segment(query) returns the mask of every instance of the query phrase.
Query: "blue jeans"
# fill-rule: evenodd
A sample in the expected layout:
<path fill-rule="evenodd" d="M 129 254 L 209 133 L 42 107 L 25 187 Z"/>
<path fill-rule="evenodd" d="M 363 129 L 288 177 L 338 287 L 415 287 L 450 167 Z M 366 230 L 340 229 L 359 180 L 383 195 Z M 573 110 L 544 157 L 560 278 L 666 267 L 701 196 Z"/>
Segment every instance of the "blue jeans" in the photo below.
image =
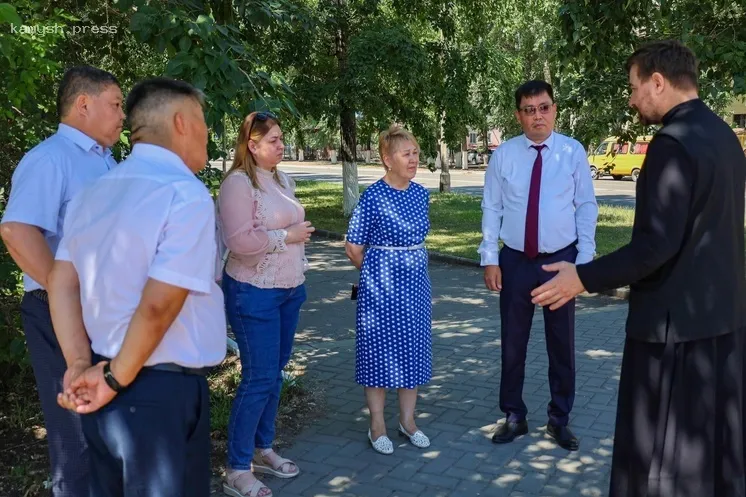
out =
<path fill-rule="evenodd" d="M 232 407 L 228 432 L 228 468 L 238 470 L 249 470 L 255 448 L 271 448 L 275 434 L 275 419 L 278 411 L 282 381 L 281 373 L 290 358 L 301 306 L 306 299 L 305 285 L 289 289 L 262 289 L 246 283 L 239 282 L 224 274 L 223 286 L 228 320 L 236 338 L 240 353 L 242 376 Z"/>

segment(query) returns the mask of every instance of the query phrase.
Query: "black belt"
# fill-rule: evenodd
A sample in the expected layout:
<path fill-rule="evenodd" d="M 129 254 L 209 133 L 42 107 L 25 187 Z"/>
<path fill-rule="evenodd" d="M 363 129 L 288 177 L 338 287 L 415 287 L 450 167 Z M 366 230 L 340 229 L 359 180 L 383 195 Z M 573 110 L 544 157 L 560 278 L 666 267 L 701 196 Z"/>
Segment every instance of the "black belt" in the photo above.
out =
<path fill-rule="evenodd" d="M 578 241 L 577 239 L 570 244 L 554 252 L 550 253 L 542 252 L 538 253 L 535 259 L 542 259 L 550 257 L 569 249 L 577 245 Z M 504 248 L 507 248 L 515 252 L 525 255 L 525 252 L 518 250 L 512 248 L 507 245 L 504 245 Z"/>
<path fill-rule="evenodd" d="M 48 292 L 45 290 L 41 289 L 37 289 L 29 292 L 28 293 L 40 300 L 48 303 L 49 299 L 48 298 Z"/>
<path fill-rule="evenodd" d="M 182 366 L 174 363 L 162 363 L 149 366 L 144 366 L 143 369 L 148 370 L 170 372 L 184 374 L 203 376 L 207 376 L 213 368 L 212 367 L 194 368 Z M 92 355 L 93 363 L 95 364 L 101 361 L 110 361 L 111 359 L 94 353 Z"/>

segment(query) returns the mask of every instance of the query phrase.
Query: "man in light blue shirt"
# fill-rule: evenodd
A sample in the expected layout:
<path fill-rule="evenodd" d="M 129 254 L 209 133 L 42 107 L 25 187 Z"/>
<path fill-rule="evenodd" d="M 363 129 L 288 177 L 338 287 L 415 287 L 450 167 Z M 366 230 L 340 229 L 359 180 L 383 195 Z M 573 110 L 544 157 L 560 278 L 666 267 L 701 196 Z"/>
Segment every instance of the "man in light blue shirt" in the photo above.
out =
<path fill-rule="evenodd" d="M 69 69 L 63 77 L 58 93 L 58 112 L 61 120 L 57 132 L 30 150 L 22 159 L 13 173 L 9 201 L 0 225 L 0 234 L 11 256 L 24 273 L 24 288 L 26 292 L 21 303 L 22 321 L 45 421 L 51 470 L 52 492 L 55 497 L 78 497 L 88 494 L 89 480 L 88 450 L 82 434 L 79 416 L 60 407 L 56 402 L 67 367 L 52 325 L 46 289 L 56 250 L 63 233 L 62 229 L 68 204 L 77 193 L 116 165 L 109 148 L 118 141 L 123 124 L 122 95 L 117 79 L 110 73 L 88 66 Z"/>
<path fill-rule="evenodd" d="M 210 418 L 207 373 L 224 359 L 226 351 L 226 323 L 222 290 L 215 282 L 216 232 L 214 203 L 205 185 L 194 175 L 207 165 L 208 128 L 204 116 L 204 94 L 187 83 L 166 78 L 153 78 L 134 85 L 125 103 L 132 132 L 133 151 L 121 165 L 95 181 L 72 201 L 49 282 L 50 308 L 55 330 L 70 369 L 84 363 L 88 368 L 60 392 L 59 403 L 66 408 L 83 414 L 82 429 L 90 448 L 92 471 L 90 496 L 199 497 L 210 495 Z"/>
<path fill-rule="evenodd" d="M 501 367 L 500 408 L 507 417 L 491 440 L 496 443 L 507 443 L 528 432 L 527 409 L 522 397 L 526 351 L 535 308 L 530 292 L 554 276 L 541 270 L 543 264 L 565 261 L 581 264 L 592 260 L 595 253 L 595 231 L 598 213 L 590 169 L 584 148 L 578 141 L 553 131 L 556 111 L 551 84 L 541 81 L 529 81 L 516 90 L 516 115 L 525 133 L 503 143 L 492 155 L 485 177 L 482 226 L 483 238 L 478 251 L 485 270 L 485 283 L 490 290 L 500 292 L 501 336 Z M 574 338 L 574 300 L 554 311 L 544 308 L 551 400 L 548 407 L 547 433 L 567 450 L 578 450 L 578 441 L 567 426 L 575 395 Z M 499 250 L 498 240 L 503 242 L 503 248 Z"/>

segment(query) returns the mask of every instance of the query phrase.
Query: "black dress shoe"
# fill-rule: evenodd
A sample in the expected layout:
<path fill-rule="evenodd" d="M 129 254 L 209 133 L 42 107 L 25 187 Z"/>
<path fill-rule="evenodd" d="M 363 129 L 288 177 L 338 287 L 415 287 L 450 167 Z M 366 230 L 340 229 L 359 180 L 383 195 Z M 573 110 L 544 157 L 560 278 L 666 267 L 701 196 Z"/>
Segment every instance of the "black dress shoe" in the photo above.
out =
<path fill-rule="evenodd" d="M 513 441 L 517 436 L 528 434 L 528 425 L 526 420 L 518 422 L 510 422 L 506 420 L 497 430 L 492 438 L 492 442 L 499 444 L 508 443 Z"/>
<path fill-rule="evenodd" d="M 548 435 L 555 439 L 559 446 L 570 451 L 577 451 L 579 448 L 579 442 L 568 426 L 558 426 L 548 423 L 546 431 Z"/>

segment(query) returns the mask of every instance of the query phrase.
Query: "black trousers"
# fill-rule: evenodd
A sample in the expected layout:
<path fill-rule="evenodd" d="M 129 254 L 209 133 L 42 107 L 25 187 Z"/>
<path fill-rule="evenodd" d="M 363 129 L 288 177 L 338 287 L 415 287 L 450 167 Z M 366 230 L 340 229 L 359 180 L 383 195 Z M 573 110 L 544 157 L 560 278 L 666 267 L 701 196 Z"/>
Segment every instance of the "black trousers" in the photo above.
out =
<path fill-rule="evenodd" d="M 574 244 L 550 255 L 541 255 L 535 259 L 530 259 L 522 253 L 506 246 L 500 252 L 500 264 L 503 280 L 503 286 L 500 296 L 501 330 L 501 359 L 500 408 L 509 421 L 521 421 L 525 419 L 528 411 L 522 397 L 525 374 L 526 354 L 535 307 L 531 300 L 531 291 L 556 275 L 542 270 L 542 265 L 562 261 L 575 262 L 578 252 Z M 545 329 L 549 368 L 548 372 L 551 397 L 547 410 L 550 423 L 560 426 L 567 426 L 575 395 L 575 352 L 574 348 L 575 304 L 574 299 L 555 311 L 544 308 Z"/>
<path fill-rule="evenodd" d="M 665 344 L 647 343 L 628 338 L 625 343 L 621 374 L 609 497 L 742 497 L 746 494 L 744 476 L 743 399 L 743 330 L 718 337 L 679 343 L 669 341 Z"/>

